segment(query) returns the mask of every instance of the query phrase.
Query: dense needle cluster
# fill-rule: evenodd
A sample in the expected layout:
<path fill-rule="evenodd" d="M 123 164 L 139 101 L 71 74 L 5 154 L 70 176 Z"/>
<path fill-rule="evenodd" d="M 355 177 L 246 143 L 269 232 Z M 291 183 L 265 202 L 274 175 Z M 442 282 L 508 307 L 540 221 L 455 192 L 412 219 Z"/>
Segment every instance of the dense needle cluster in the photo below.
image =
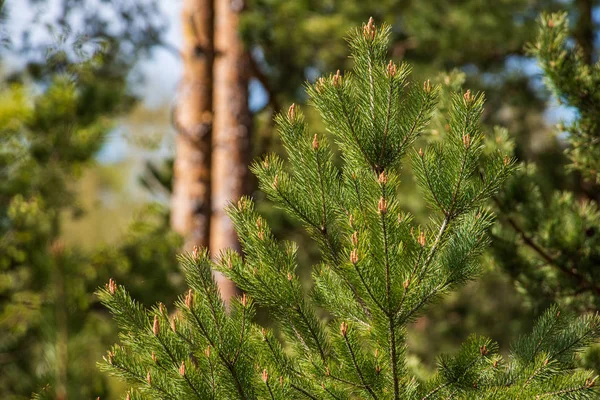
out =
<path fill-rule="evenodd" d="M 354 71 L 326 76 L 307 88 L 309 96 L 342 154 L 342 167 L 335 165 L 328 135 L 310 132 L 300 109 L 292 104 L 287 114 L 276 117 L 288 162 L 272 154 L 252 166 L 262 189 L 274 203 L 301 221 L 322 252 L 321 263 L 314 267 L 312 289 L 308 292 L 297 277 L 296 244 L 277 240 L 249 198 L 242 198 L 228 210 L 239 235 L 244 256 L 229 250 L 212 258 L 201 249 L 180 258 L 190 289 L 170 313 L 162 303 L 148 310 L 132 299 L 124 288 L 112 281 L 98 293 L 121 327 L 121 343 L 110 350 L 102 367 L 133 386 L 128 398 L 173 399 L 572 399 L 596 398 L 598 393 L 592 373 L 574 369 L 574 355 L 600 335 L 600 318 L 593 315 L 574 319 L 551 307 L 537 322 L 533 332 L 514 343 L 508 358 L 501 357 L 493 340 L 471 335 L 456 354 L 440 356 L 438 373 L 428 381 L 417 380 L 406 367 L 405 327 L 425 311 L 425 307 L 478 274 L 479 256 L 488 243 L 486 234 L 493 216 L 483 207 L 516 167 L 513 159 L 499 153 L 485 155 L 479 120 L 483 107 L 483 95 L 468 92 L 454 95 L 447 120 L 450 128 L 441 142 L 415 150 L 412 145 L 427 126 L 435 110 L 438 88 L 427 82 L 421 85 L 409 81 L 409 66 L 386 61 L 390 28 L 369 22 L 348 38 L 354 63 Z M 403 189 L 398 175 L 408 153 L 424 201 L 433 209 L 430 222 L 421 225 L 398 205 Z M 211 273 L 213 267 L 232 279 L 244 293 L 225 308 Z M 253 320 L 255 302 L 269 311 L 275 329 L 260 328 Z"/>

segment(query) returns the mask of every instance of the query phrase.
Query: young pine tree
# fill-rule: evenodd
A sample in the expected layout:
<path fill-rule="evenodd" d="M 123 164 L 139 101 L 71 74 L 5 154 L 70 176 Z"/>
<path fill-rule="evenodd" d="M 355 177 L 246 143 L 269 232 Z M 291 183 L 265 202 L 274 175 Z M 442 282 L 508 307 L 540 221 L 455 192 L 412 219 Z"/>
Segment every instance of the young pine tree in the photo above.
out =
<path fill-rule="evenodd" d="M 296 274 L 296 245 L 278 242 L 250 199 L 244 198 L 228 209 L 240 238 L 244 257 L 232 251 L 222 252 L 213 263 L 207 252 L 197 250 L 180 258 L 190 289 L 176 304 L 176 312 L 169 313 L 162 303 L 148 310 L 132 299 L 125 289 L 112 281 L 98 293 L 120 326 L 122 344 L 111 348 L 102 367 L 133 386 L 128 398 L 173 399 L 349 399 L 427 399 L 450 398 L 477 399 L 584 399 L 598 396 L 591 373 L 573 368 L 574 355 L 600 335 L 600 317 L 590 316 L 573 319 L 552 308 L 539 319 L 533 332 L 513 345 L 508 359 L 503 359 L 490 339 L 471 335 L 456 355 L 439 357 L 439 373 L 428 381 L 418 381 L 405 366 L 405 331 L 408 324 L 424 312 L 426 305 L 478 274 L 478 255 L 485 249 L 492 216 L 482 206 L 514 170 L 513 160 L 500 154 L 484 156 L 479 120 L 484 97 L 468 92 L 455 95 L 448 115 L 450 128 L 442 142 L 413 152 L 411 145 L 427 125 L 435 109 L 438 89 L 427 82 L 422 86 L 408 82 L 409 66 L 385 62 L 390 27 L 376 28 L 372 21 L 349 37 L 354 62 L 353 73 L 330 75 L 308 88 L 309 96 L 341 150 L 344 165 L 337 167 L 325 135 L 310 133 L 300 110 L 293 106 L 277 120 L 290 163 L 271 155 L 252 167 L 263 189 L 276 204 L 301 221 L 322 250 L 322 263 L 314 268 L 312 290 L 305 291 Z M 410 153 L 416 180 L 435 216 L 427 224 L 419 225 L 397 203 L 403 191 L 398 177 L 406 153 Z M 245 292 L 225 309 L 210 269 L 220 270 Z M 254 302 L 269 309 L 277 330 L 263 329 L 253 322 Z"/>

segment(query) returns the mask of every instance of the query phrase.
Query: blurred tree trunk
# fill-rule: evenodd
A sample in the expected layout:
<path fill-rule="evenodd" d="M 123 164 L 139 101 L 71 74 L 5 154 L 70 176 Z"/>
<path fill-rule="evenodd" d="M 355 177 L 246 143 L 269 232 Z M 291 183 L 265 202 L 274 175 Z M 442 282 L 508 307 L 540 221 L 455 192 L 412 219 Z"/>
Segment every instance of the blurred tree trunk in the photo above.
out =
<path fill-rule="evenodd" d="M 213 0 L 184 0 L 182 7 L 183 47 L 181 56 L 183 61 L 183 74 L 179 89 L 174 121 L 178 131 L 176 139 L 176 156 L 174 164 L 173 192 L 171 202 L 171 225 L 173 230 L 184 236 L 185 240 L 184 248 L 189 251 L 195 246 L 208 247 L 210 230 L 210 189 L 211 169 L 212 104 L 213 38 Z"/>
<path fill-rule="evenodd" d="M 248 83 L 250 70 L 249 57 L 238 34 L 238 19 L 244 5 L 244 0 L 215 0 L 215 43 L 216 55 L 214 69 L 214 107 L 215 113 L 213 143 L 212 182 L 212 208 L 210 242 L 211 253 L 216 256 L 223 248 L 233 248 L 239 250 L 238 238 L 230 220 L 224 212 L 224 207 L 230 202 L 235 202 L 247 192 L 248 166 L 250 147 L 249 138 L 250 134 L 251 118 L 248 106 Z M 232 283 L 220 283 L 224 299 L 234 294 L 235 288 Z M 224 289 L 226 284 L 229 290 Z"/>
<path fill-rule="evenodd" d="M 593 16 L 594 0 L 576 0 L 576 7 L 578 16 L 577 23 L 575 27 L 574 35 L 578 44 L 581 48 L 583 52 L 583 59 L 588 65 L 592 65 L 593 61 L 595 36 Z"/>

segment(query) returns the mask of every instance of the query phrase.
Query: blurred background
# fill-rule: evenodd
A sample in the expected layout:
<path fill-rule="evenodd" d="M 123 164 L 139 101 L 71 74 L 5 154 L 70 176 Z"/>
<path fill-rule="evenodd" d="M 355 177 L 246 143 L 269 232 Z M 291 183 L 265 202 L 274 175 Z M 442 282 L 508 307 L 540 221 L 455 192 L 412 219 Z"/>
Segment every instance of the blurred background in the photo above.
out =
<path fill-rule="evenodd" d="M 213 254 L 226 247 L 237 247 L 235 234 L 221 208 L 246 193 L 260 200 L 260 208 L 278 236 L 300 243 L 300 264 L 307 281 L 319 255 L 298 224 L 267 203 L 247 169 L 248 162 L 268 152 L 281 152 L 272 118 L 293 102 L 305 106 L 304 83 L 351 65 L 344 36 L 372 16 L 377 23 L 390 23 L 394 35 L 389 58 L 410 62 L 416 83 L 429 78 L 443 86 L 444 93 L 465 88 L 486 93 L 485 127 L 496 146 L 510 146 L 528 171 L 515 179 L 506 195 L 492 205 L 504 215 L 529 209 L 523 193 L 534 184 L 538 202 L 558 191 L 571 193 L 572 205 L 584 198 L 597 202 L 598 187 L 567 167 L 565 134 L 556 125 L 577 119 L 577 111 L 552 98 L 544 83 L 536 60 L 525 50 L 537 37 L 540 12 L 568 10 L 573 42 L 590 65 L 597 60 L 600 3 L 595 0 L 380 0 L 374 3 L 358 0 L 17 0 L 0 2 L 0 288 L 0 398 L 25 399 L 48 385 L 58 399 L 121 398 L 125 389 L 97 370 L 96 364 L 110 344 L 118 340 L 110 315 L 98 304 L 94 291 L 112 276 L 144 304 L 172 303 L 185 289 L 175 255 L 196 245 L 210 248 Z M 530 328 L 534 317 L 550 303 L 559 301 L 579 312 L 597 309 L 598 296 L 585 293 L 564 294 L 540 284 L 538 293 L 524 282 L 518 267 L 535 261 L 535 254 L 521 249 L 523 236 L 513 225 L 514 218 L 499 218 L 491 251 L 485 257 L 485 272 L 481 279 L 447 298 L 414 324 L 409 333 L 410 367 L 422 375 L 429 374 L 439 352 L 455 350 L 471 331 L 488 335 L 504 345 Z M 407 172 L 403 201 L 407 209 L 426 222 L 427 214 Z M 305 107 L 313 129 L 324 131 L 314 111 Z M 436 140 L 444 126 L 433 123 L 426 140 Z M 222 294 L 231 295 L 235 290 L 223 281 Z M 581 362 L 598 368 L 591 356 Z"/>

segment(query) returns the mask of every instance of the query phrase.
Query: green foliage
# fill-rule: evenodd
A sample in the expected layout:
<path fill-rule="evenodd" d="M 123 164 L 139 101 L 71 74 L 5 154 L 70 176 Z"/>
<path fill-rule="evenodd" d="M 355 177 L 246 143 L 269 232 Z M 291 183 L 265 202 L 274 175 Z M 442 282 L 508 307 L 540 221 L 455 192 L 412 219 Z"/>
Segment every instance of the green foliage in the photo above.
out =
<path fill-rule="evenodd" d="M 228 209 L 241 241 L 244 257 L 227 250 L 212 261 L 207 253 L 197 250 L 180 258 L 190 290 L 176 304 L 176 311 L 169 314 L 162 302 L 149 310 L 133 300 L 127 291 L 112 280 L 98 292 L 103 303 L 111 310 L 121 330 L 121 343 L 110 350 L 102 367 L 127 382 L 139 398 L 315 398 L 429 399 L 438 398 L 491 399 L 539 398 L 582 399 L 598 397 L 591 372 L 572 369 L 575 354 L 600 336 L 600 316 L 569 317 L 552 308 L 542 316 L 531 333 L 515 343 L 508 359 L 503 359 L 490 339 L 472 335 L 455 355 L 440 356 L 438 373 L 430 380 L 417 380 L 406 367 L 406 327 L 437 299 L 475 277 L 479 271 L 479 256 L 488 244 L 487 233 L 494 218 L 484 205 L 516 168 L 514 160 L 497 152 L 485 154 L 479 119 L 483 108 L 483 95 L 454 94 L 447 118 L 449 129 L 440 141 L 416 152 L 409 149 L 433 117 L 439 90 L 427 81 L 423 86 L 408 83 L 408 66 L 385 62 L 390 26 L 375 27 L 372 20 L 349 37 L 355 67 L 352 73 L 329 75 L 308 88 L 309 97 L 341 151 L 343 164 L 336 167 L 326 135 L 310 133 L 302 112 L 294 106 L 276 120 L 290 161 L 286 163 L 273 154 L 252 166 L 262 189 L 274 203 L 299 220 L 319 246 L 322 262 L 313 269 L 313 289 L 306 291 L 297 276 L 297 245 L 278 241 L 249 198 L 242 198 Z M 420 224 L 398 204 L 402 194 L 400 171 L 405 153 L 411 153 L 415 179 L 432 214 L 429 222 Z M 234 281 L 246 293 L 225 308 L 211 273 L 213 267 Z M 269 309 L 277 330 L 262 329 L 253 322 L 254 303 Z"/>
<path fill-rule="evenodd" d="M 497 200 L 503 224 L 494 232 L 493 252 L 497 261 L 529 296 L 535 305 L 556 301 L 577 310 L 596 310 L 600 304 L 600 291 L 597 268 L 600 244 L 598 200 L 598 188 L 589 180 L 597 180 L 597 161 L 600 155 L 597 144 L 599 120 L 598 96 L 599 72 L 598 66 L 588 65 L 584 61 L 579 47 L 574 48 L 568 44 L 568 21 L 565 13 L 543 15 L 540 19 L 538 40 L 529 49 L 536 56 L 543 70 L 546 83 L 562 103 L 575 108 L 576 118 L 565 134 L 566 152 L 571 161 L 571 169 L 563 177 L 567 184 L 558 182 L 544 183 L 545 162 L 538 166 L 531 164 L 526 165 L 515 178 L 510 181 L 506 189 Z"/>
<path fill-rule="evenodd" d="M 574 123 L 570 126 L 565 128 L 569 145 L 568 153 L 576 170 L 580 171 L 587 177 L 591 177 L 598 181 L 600 170 L 600 124 L 598 116 L 600 112 L 600 66 L 587 64 L 581 48 L 572 49 L 567 43 L 569 36 L 568 20 L 566 12 L 556 14 L 545 14 L 540 19 L 539 35 L 535 44 L 530 47 L 530 51 L 538 60 L 543 71 L 546 83 L 561 103 L 576 109 L 578 114 Z"/>

